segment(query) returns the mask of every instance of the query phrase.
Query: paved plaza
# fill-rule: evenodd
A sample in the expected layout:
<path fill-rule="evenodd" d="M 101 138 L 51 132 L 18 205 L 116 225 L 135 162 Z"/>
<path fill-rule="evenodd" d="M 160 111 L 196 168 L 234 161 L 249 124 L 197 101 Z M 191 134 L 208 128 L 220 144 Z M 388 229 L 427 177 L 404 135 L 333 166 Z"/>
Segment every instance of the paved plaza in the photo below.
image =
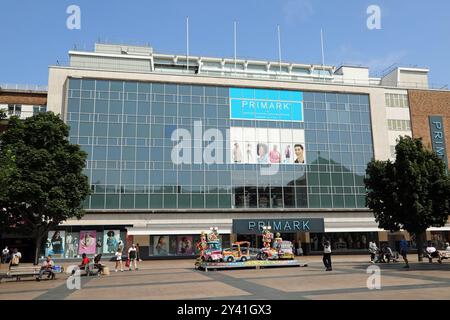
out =
<path fill-rule="evenodd" d="M 367 285 L 368 256 L 333 256 L 333 271 L 325 272 L 320 256 L 299 258 L 302 263 L 308 263 L 307 267 L 234 270 L 202 272 L 194 269 L 194 260 L 150 261 L 141 262 L 140 270 L 115 273 L 112 262 L 105 263 L 113 270 L 109 276 L 81 277 L 81 290 L 68 290 L 66 283 L 67 275 L 60 274 L 55 281 L 45 280 L 38 282 L 29 277 L 19 281 L 3 279 L 0 285 L 0 300 L 16 300 L 25 299 L 44 300 L 67 299 L 71 300 L 96 299 L 159 299 L 168 300 L 177 299 L 188 300 L 193 299 L 280 300 L 315 300 L 342 299 L 346 300 L 369 299 L 450 299 L 450 263 L 447 261 L 440 265 L 436 263 L 430 264 L 426 261 L 417 264 L 417 257 L 411 256 L 411 269 L 403 269 L 403 262 L 387 264 L 377 264 L 381 269 L 381 290 L 368 290 Z"/>

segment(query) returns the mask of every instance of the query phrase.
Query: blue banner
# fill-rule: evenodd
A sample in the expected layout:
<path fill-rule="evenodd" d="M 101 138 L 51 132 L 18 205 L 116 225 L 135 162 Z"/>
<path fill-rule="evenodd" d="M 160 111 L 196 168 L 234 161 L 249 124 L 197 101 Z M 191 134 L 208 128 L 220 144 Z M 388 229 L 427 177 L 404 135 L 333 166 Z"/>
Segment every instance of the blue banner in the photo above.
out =
<path fill-rule="evenodd" d="M 230 88 L 229 92 L 230 102 L 230 109 L 231 119 L 258 120 L 291 121 L 300 122 L 304 121 L 303 114 L 303 92 L 297 91 L 289 91 L 256 89 Z"/>

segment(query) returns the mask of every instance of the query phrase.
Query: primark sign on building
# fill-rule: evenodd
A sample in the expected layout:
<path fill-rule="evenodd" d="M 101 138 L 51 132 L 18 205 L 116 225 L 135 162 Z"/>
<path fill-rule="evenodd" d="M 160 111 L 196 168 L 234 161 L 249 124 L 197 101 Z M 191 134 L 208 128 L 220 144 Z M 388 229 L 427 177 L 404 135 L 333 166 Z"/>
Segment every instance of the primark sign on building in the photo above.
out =
<path fill-rule="evenodd" d="M 323 233 L 324 231 L 324 218 L 301 218 L 299 219 L 234 219 L 232 225 L 232 232 L 236 234 L 260 234 L 265 226 L 271 226 L 271 232 L 290 233 L 306 232 Z"/>

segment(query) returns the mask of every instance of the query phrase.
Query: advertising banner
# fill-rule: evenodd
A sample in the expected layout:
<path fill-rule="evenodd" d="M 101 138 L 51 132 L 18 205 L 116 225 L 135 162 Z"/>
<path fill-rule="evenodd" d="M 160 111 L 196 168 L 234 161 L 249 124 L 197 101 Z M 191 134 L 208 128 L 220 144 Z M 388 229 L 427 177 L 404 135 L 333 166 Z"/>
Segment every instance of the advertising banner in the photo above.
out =
<path fill-rule="evenodd" d="M 89 230 L 91 231 L 80 231 L 80 237 L 79 254 L 84 254 L 82 253 L 91 254 L 95 254 L 96 252 L 96 231 Z"/>
<path fill-rule="evenodd" d="M 232 119 L 255 120 L 300 122 L 304 121 L 303 114 L 303 93 L 298 91 L 268 90 L 263 89 L 231 88 L 229 90 L 231 120 Z"/>
<path fill-rule="evenodd" d="M 243 127 L 230 127 L 230 141 L 231 159 L 232 163 L 259 164 L 306 164 L 305 139 L 304 130 L 300 129 L 257 128 Z"/>
<path fill-rule="evenodd" d="M 65 231 L 49 231 L 47 240 L 46 253 L 45 251 L 46 256 L 50 255 L 54 258 L 62 258 L 64 257 L 65 245 Z"/>
<path fill-rule="evenodd" d="M 115 254 L 118 248 L 119 242 L 121 242 L 120 231 L 118 230 L 105 230 L 104 234 L 103 247 L 103 253 L 108 254 Z"/>

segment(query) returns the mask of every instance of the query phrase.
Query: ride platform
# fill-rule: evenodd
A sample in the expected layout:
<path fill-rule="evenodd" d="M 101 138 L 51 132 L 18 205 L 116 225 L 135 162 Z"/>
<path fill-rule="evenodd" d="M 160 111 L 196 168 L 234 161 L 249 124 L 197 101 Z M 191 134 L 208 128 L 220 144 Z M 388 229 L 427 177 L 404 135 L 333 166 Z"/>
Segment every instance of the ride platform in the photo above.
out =
<path fill-rule="evenodd" d="M 307 267 L 307 264 L 303 264 L 296 260 L 251 260 L 243 262 L 208 262 L 196 261 L 195 268 L 206 272 L 209 270 L 215 271 L 220 270 L 243 269 L 253 269 L 272 268 L 295 267 Z"/>

